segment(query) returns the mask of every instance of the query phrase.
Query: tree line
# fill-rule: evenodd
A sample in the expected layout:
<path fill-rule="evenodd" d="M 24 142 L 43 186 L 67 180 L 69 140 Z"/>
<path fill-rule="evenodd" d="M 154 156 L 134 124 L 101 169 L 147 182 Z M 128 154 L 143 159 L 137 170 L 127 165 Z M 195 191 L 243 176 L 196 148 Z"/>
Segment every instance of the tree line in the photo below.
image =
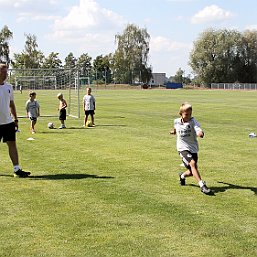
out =
<path fill-rule="evenodd" d="M 146 29 L 142 29 L 133 24 L 128 24 L 122 33 L 115 35 L 116 48 L 115 52 L 107 55 L 99 55 L 93 60 L 87 52 L 76 58 L 71 51 L 65 59 L 63 64 L 59 57 L 59 53 L 53 52 L 46 56 L 39 50 L 36 35 L 25 34 L 26 37 L 24 50 L 20 53 L 14 53 L 12 61 L 10 58 L 9 43 L 14 34 L 9 30 L 8 26 L 4 26 L 0 33 L 0 61 L 11 64 L 13 68 L 20 68 L 33 69 L 37 68 L 54 69 L 59 69 L 64 68 L 80 70 L 81 74 L 90 77 L 91 80 L 99 80 L 106 83 L 148 83 L 152 76 L 152 68 L 148 65 L 150 36 Z M 198 84 L 202 83 L 206 84 L 215 83 L 233 83 L 237 82 L 246 83 L 257 83 L 257 31 L 251 30 L 247 30 L 241 33 L 236 30 L 218 29 L 209 28 L 201 33 L 197 39 L 193 44 L 193 48 L 190 54 L 189 63 L 194 75 L 193 82 Z M 175 75 L 172 78 L 174 82 L 182 82 L 187 83 L 191 82 L 190 75 L 185 78 L 183 69 L 179 68 Z"/>
<path fill-rule="evenodd" d="M 48 69 L 52 70 L 65 69 L 79 70 L 81 76 L 89 77 L 91 81 L 97 81 L 97 83 L 124 83 L 128 84 L 141 83 L 148 83 L 152 76 L 152 70 L 148 63 L 149 47 L 150 35 L 148 34 L 146 29 L 142 29 L 133 24 L 128 24 L 123 32 L 123 33 L 115 35 L 115 40 L 117 47 L 116 51 L 107 55 L 99 55 L 94 59 L 87 53 L 83 53 L 77 59 L 71 51 L 65 58 L 63 64 L 59 57 L 59 53 L 55 52 L 52 52 L 46 57 L 43 52 L 39 50 L 37 39 L 35 35 L 31 34 L 25 34 L 25 43 L 24 50 L 20 53 L 14 53 L 12 60 L 10 57 L 9 45 L 14 33 L 10 31 L 7 25 L 4 26 L 0 32 L 0 62 L 6 63 L 15 69 Z"/>

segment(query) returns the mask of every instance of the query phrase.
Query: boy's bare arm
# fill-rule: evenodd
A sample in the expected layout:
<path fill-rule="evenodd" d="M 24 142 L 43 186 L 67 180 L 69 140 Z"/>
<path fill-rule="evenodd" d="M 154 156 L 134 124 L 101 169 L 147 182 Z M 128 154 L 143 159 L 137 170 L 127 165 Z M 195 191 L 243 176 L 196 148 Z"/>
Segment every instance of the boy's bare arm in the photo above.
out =
<path fill-rule="evenodd" d="M 169 134 L 176 135 L 176 129 L 175 128 L 169 132 L 171 133 Z"/>

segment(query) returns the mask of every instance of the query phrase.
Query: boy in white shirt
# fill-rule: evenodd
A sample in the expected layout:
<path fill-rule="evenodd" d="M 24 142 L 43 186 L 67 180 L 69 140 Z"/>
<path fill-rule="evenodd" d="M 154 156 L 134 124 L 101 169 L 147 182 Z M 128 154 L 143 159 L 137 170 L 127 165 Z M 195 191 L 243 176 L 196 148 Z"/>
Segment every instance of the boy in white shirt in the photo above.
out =
<path fill-rule="evenodd" d="M 95 99 L 93 95 L 91 95 L 91 88 L 87 88 L 87 93 L 83 98 L 83 108 L 85 112 L 84 125 L 86 127 L 87 122 L 89 114 L 91 116 L 92 126 L 95 126 L 94 122 L 95 106 Z"/>
<path fill-rule="evenodd" d="M 174 129 L 169 133 L 177 136 L 177 149 L 182 160 L 184 165 L 187 169 L 184 173 L 179 173 L 180 185 L 183 186 L 185 185 L 185 178 L 189 176 L 194 176 L 198 183 L 200 187 L 202 192 L 206 194 L 211 194 L 212 192 L 206 185 L 202 179 L 198 170 L 197 164 L 198 158 L 198 148 L 199 150 L 197 138 L 198 137 L 204 138 L 204 133 L 199 124 L 192 115 L 192 106 L 188 103 L 183 103 L 180 108 L 179 113 L 181 117 L 174 120 Z"/>

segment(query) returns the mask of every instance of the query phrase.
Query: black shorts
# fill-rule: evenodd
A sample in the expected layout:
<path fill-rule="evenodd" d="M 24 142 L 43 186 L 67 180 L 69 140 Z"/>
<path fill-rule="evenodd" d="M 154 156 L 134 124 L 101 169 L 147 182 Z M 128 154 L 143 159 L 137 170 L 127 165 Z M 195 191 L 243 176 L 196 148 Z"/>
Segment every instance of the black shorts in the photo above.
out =
<path fill-rule="evenodd" d="M 0 142 L 2 139 L 4 143 L 8 141 L 16 141 L 16 132 L 15 125 L 12 121 L 12 123 L 1 125 L 0 126 Z"/>
<path fill-rule="evenodd" d="M 37 121 L 37 117 L 30 117 L 30 120 L 33 121 Z"/>
<path fill-rule="evenodd" d="M 61 109 L 59 113 L 59 120 L 66 120 L 66 109 Z"/>
<path fill-rule="evenodd" d="M 94 111 L 94 110 L 85 110 L 85 115 L 90 115 L 88 114 L 93 115 L 95 114 Z"/>
<path fill-rule="evenodd" d="M 190 160 L 194 160 L 197 164 L 198 158 L 198 154 L 196 153 L 191 153 L 190 151 L 184 150 L 186 151 L 179 152 L 180 157 L 182 158 L 182 163 L 183 161 L 184 166 L 190 170 L 191 170 L 191 168 L 189 164 L 192 161 Z"/>

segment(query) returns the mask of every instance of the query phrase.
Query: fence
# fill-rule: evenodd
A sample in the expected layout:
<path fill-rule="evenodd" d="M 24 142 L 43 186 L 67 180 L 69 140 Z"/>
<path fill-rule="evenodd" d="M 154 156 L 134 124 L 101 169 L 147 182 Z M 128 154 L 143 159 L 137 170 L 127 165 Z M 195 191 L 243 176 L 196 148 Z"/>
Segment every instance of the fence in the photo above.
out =
<path fill-rule="evenodd" d="M 257 90 L 257 84 L 253 83 L 212 83 L 211 85 L 211 89 L 215 89 L 232 90 Z"/>

